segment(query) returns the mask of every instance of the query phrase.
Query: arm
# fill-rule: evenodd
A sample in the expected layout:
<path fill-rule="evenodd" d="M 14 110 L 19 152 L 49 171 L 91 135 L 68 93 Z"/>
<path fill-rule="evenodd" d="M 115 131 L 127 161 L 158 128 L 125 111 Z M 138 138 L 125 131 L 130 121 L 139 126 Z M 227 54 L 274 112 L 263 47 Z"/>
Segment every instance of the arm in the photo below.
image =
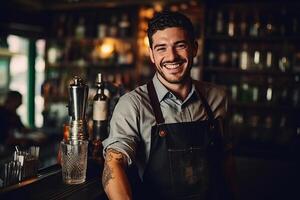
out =
<path fill-rule="evenodd" d="M 125 155 L 113 149 L 108 149 L 106 154 L 103 173 L 102 177 L 102 181 L 103 187 L 107 195 L 110 200 L 128 200 L 132 199 L 132 195 L 130 185 L 127 176 L 125 172 L 125 168 L 127 167 L 127 160 Z"/>

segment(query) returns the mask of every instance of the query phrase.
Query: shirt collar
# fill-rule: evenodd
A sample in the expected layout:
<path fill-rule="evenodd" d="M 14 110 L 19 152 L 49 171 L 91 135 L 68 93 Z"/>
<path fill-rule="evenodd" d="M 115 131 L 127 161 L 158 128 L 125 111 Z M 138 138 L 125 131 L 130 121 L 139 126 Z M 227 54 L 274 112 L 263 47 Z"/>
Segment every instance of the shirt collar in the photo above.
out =
<path fill-rule="evenodd" d="M 153 84 L 157 94 L 159 102 L 161 102 L 164 98 L 169 92 L 169 91 L 159 80 L 157 76 L 157 73 L 156 73 L 153 78 L 153 80 L 152 78 Z"/>
<path fill-rule="evenodd" d="M 157 76 L 157 72 L 152 79 L 158 98 L 159 102 L 160 102 L 170 93 L 171 93 L 159 80 Z M 194 83 L 193 82 L 191 90 L 188 95 L 187 98 L 181 103 L 183 104 L 189 99 L 192 97 L 195 92 L 196 92 Z"/>

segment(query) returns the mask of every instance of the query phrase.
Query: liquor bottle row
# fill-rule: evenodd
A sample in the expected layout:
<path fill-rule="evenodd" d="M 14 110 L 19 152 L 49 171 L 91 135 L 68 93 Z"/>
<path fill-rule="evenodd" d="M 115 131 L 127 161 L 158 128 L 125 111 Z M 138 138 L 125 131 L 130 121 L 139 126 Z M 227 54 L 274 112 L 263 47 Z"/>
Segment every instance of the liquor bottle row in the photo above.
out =
<path fill-rule="evenodd" d="M 101 65 L 130 65 L 134 63 L 134 58 L 133 45 L 129 42 L 124 40 L 120 40 L 112 38 L 107 38 L 102 40 L 94 39 L 90 39 L 74 40 L 70 39 L 63 42 L 56 42 L 54 41 L 49 43 L 49 47 L 47 50 L 48 63 L 51 65 L 66 63 L 72 64 L 78 66 L 90 64 Z"/>
<path fill-rule="evenodd" d="M 42 84 L 41 91 L 42 94 L 45 99 L 45 104 L 50 103 L 49 104 L 57 102 L 65 102 L 67 98 L 68 91 L 66 86 L 74 75 L 79 75 L 87 80 L 88 85 L 93 94 L 94 86 L 94 82 L 95 76 L 98 72 L 98 70 L 94 70 L 88 73 L 86 71 L 80 72 L 79 70 L 75 70 L 75 72 L 69 70 L 65 72 L 50 72 L 47 74 L 48 76 L 44 83 Z M 114 73 L 107 73 L 105 80 L 105 84 L 111 93 L 115 92 L 116 88 L 122 88 L 121 91 L 127 91 L 133 89 L 135 86 L 135 81 L 136 79 L 134 71 L 126 71 L 126 73 L 120 73 L 122 72 Z M 47 107 L 47 105 L 44 106 Z"/>
<path fill-rule="evenodd" d="M 265 46 L 261 46 L 261 48 L 255 47 L 250 47 L 245 42 L 239 49 L 236 46 L 229 48 L 224 44 L 218 45 L 218 48 L 211 48 L 209 49 L 205 59 L 205 65 L 211 67 L 223 67 L 239 69 L 244 70 L 255 69 L 278 70 L 282 72 L 291 71 L 291 70 L 298 71 L 300 70 L 299 54 L 290 52 L 286 49 L 268 48 Z"/>
<path fill-rule="evenodd" d="M 272 79 L 269 78 L 268 82 L 265 86 L 261 86 L 253 85 L 247 83 L 243 83 L 239 85 L 234 84 L 230 86 L 230 90 L 231 98 L 233 102 L 248 103 L 256 103 L 266 105 L 276 105 L 286 107 L 290 106 L 295 107 L 300 107 L 300 92 L 299 85 L 295 85 L 295 86 L 291 88 L 281 87 L 277 87 L 275 88 L 272 84 Z"/>
<path fill-rule="evenodd" d="M 131 24 L 130 14 L 123 12 L 119 14 L 114 14 L 118 12 L 111 12 L 106 15 L 102 15 L 98 13 L 83 14 L 79 16 L 74 15 L 71 13 L 63 13 L 58 15 L 54 17 L 54 23 L 52 28 L 54 37 L 61 38 L 71 37 L 79 39 L 84 38 L 97 38 L 101 39 L 107 37 L 114 37 L 127 38 L 132 36 L 133 28 Z"/>
<path fill-rule="evenodd" d="M 280 114 L 276 114 L 255 112 L 250 112 L 246 113 L 237 111 L 231 115 L 230 125 L 234 132 L 234 139 L 235 143 L 239 144 L 244 143 L 264 143 L 280 145 L 289 145 L 292 139 L 296 133 L 297 127 L 293 124 L 291 122 L 289 115 L 284 113 Z"/>
<path fill-rule="evenodd" d="M 234 9 L 222 10 L 220 8 L 217 12 L 214 10 L 208 13 L 208 21 L 207 34 L 213 34 L 234 37 L 242 36 L 255 37 L 280 36 L 297 36 L 300 32 L 300 16 L 294 11 L 289 10 L 284 7 L 272 10 L 261 9 L 255 8 L 252 12 L 250 8 L 246 11 L 242 9 Z"/>

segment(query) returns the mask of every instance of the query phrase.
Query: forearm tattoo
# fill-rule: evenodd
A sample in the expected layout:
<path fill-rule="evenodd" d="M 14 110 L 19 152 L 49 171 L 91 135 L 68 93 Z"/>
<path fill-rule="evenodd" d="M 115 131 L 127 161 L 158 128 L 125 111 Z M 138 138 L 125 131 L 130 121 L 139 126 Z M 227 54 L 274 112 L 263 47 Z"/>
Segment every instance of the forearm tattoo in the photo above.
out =
<path fill-rule="evenodd" d="M 102 183 L 104 188 L 106 188 L 110 180 L 115 178 L 113 175 L 113 170 L 109 163 L 114 160 L 115 161 L 119 162 L 122 166 L 122 167 L 125 165 L 126 161 L 126 156 L 122 153 L 118 151 L 113 149 L 109 149 L 106 154 L 104 166 L 102 178 Z"/>
<path fill-rule="evenodd" d="M 106 188 L 106 187 L 108 184 L 109 180 L 113 179 L 114 177 L 112 175 L 113 170 L 112 169 L 107 163 L 106 161 L 104 164 L 104 166 L 102 178 L 102 183 L 104 188 Z"/>

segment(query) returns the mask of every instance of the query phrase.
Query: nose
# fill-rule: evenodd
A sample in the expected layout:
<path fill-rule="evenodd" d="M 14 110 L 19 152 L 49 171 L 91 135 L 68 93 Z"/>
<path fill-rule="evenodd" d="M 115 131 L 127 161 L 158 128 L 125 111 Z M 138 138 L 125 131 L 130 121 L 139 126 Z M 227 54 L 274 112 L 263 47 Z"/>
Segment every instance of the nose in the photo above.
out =
<path fill-rule="evenodd" d="M 178 58 L 178 54 L 175 48 L 169 48 L 168 53 L 168 57 L 167 55 L 168 61 L 173 61 L 177 59 Z"/>

